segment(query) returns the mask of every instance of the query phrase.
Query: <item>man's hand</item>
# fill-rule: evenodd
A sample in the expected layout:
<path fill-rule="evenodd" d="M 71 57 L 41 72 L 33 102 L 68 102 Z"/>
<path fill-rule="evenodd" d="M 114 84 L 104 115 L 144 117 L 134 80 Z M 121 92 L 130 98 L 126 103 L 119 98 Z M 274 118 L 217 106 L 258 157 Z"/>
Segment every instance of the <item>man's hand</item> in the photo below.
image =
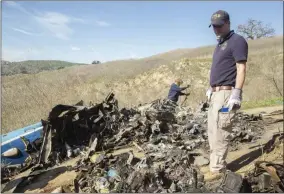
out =
<path fill-rule="evenodd" d="M 244 61 L 240 61 L 236 63 L 237 71 L 236 82 L 235 89 L 232 90 L 232 93 L 227 105 L 229 109 L 229 111 L 233 110 L 237 110 L 241 108 L 242 94 L 242 89 L 244 84 L 246 72 L 246 62 Z"/>
<path fill-rule="evenodd" d="M 208 101 L 210 100 L 212 93 L 212 88 L 211 87 L 207 90 L 206 94 Z"/>
<path fill-rule="evenodd" d="M 229 109 L 229 111 L 233 110 L 237 110 L 240 109 L 241 105 L 242 97 L 242 91 L 243 90 L 236 88 L 232 90 L 232 93 L 229 100 L 227 104 L 227 106 Z"/>

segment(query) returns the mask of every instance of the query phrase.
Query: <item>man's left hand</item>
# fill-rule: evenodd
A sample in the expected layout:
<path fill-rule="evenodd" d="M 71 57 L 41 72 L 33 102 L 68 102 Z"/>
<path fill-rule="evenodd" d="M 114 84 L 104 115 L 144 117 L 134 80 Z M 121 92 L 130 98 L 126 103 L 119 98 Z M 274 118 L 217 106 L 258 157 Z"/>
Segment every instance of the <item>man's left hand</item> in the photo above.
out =
<path fill-rule="evenodd" d="M 227 104 L 227 106 L 229 109 L 229 111 L 233 110 L 237 110 L 240 109 L 241 105 L 242 97 L 242 90 L 237 88 L 233 89 L 229 100 Z"/>

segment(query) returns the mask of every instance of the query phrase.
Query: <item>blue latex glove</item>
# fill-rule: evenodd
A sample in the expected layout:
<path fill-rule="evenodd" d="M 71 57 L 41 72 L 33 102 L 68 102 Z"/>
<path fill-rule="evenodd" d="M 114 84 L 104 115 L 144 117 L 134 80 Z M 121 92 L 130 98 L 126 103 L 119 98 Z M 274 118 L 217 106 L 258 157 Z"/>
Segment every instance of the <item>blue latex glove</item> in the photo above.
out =
<path fill-rule="evenodd" d="M 227 104 L 227 106 L 229 109 L 229 111 L 233 110 L 237 110 L 241 108 L 242 96 L 242 90 L 237 88 L 236 88 L 234 89 L 233 89 L 229 100 Z"/>

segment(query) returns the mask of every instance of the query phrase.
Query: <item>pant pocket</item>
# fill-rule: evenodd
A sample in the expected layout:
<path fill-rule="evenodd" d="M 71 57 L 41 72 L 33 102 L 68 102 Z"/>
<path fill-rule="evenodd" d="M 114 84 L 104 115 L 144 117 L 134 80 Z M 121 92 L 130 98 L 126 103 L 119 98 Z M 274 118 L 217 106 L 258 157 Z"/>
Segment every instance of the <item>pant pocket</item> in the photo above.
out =
<path fill-rule="evenodd" d="M 231 129 L 234 121 L 235 113 L 227 112 L 229 113 L 219 112 L 218 113 L 218 128 L 225 130 L 228 130 L 228 132 L 231 132 Z"/>

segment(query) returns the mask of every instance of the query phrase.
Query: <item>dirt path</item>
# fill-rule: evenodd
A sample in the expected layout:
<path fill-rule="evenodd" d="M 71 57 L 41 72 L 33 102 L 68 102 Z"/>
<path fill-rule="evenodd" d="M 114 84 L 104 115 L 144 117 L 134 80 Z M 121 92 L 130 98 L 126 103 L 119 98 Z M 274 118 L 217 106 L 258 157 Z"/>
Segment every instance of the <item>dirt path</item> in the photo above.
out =
<path fill-rule="evenodd" d="M 262 153 L 263 150 L 260 145 L 266 144 L 272 137 L 274 133 L 279 132 L 279 130 L 283 131 L 283 122 L 272 124 L 266 127 L 266 130 L 261 139 L 260 139 L 254 143 L 249 144 L 245 143 L 242 145 L 238 151 L 229 152 L 228 155 L 227 162 L 233 167 L 235 171 L 243 175 L 254 167 L 254 162 L 258 160 L 275 161 L 279 160 L 283 162 L 280 158 L 283 158 L 283 144 L 276 147 L 272 152 L 268 153 Z M 51 192 L 58 187 L 71 184 L 76 176 L 77 173 L 75 171 L 55 172 L 50 171 L 42 174 L 38 176 L 37 181 L 35 181 L 31 184 L 24 187 L 19 192 L 29 193 L 33 192 L 42 192 L 47 193 Z M 242 111 L 251 114 L 259 114 L 260 112 L 264 112 L 269 113 L 273 111 L 279 110 L 283 110 L 283 106 L 277 106 L 273 107 L 269 107 L 259 108 L 246 110 Z M 135 147 L 129 147 L 131 148 L 121 149 L 114 153 L 120 153 L 127 152 L 131 149 L 136 157 L 142 157 L 142 156 Z M 73 166 L 75 165 L 79 158 L 74 158 L 60 165 L 62 167 L 70 165 Z M 206 176 L 209 172 L 209 167 L 207 166 L 200 169 L 202 173 Z M 22 174 L 16 177 L 24 176 Z M 27 172 L 24 173 L 27 175 Z"/>
<path fill-rule="evenodd" d="M 278 110 L 283 110 L 283 105 L 279 106 L 264 107 L 256 108 L 243 110 L 241 111 L 249 114 L 258 114 L 262 112 L 270 113 L 271 112 Z"/>

